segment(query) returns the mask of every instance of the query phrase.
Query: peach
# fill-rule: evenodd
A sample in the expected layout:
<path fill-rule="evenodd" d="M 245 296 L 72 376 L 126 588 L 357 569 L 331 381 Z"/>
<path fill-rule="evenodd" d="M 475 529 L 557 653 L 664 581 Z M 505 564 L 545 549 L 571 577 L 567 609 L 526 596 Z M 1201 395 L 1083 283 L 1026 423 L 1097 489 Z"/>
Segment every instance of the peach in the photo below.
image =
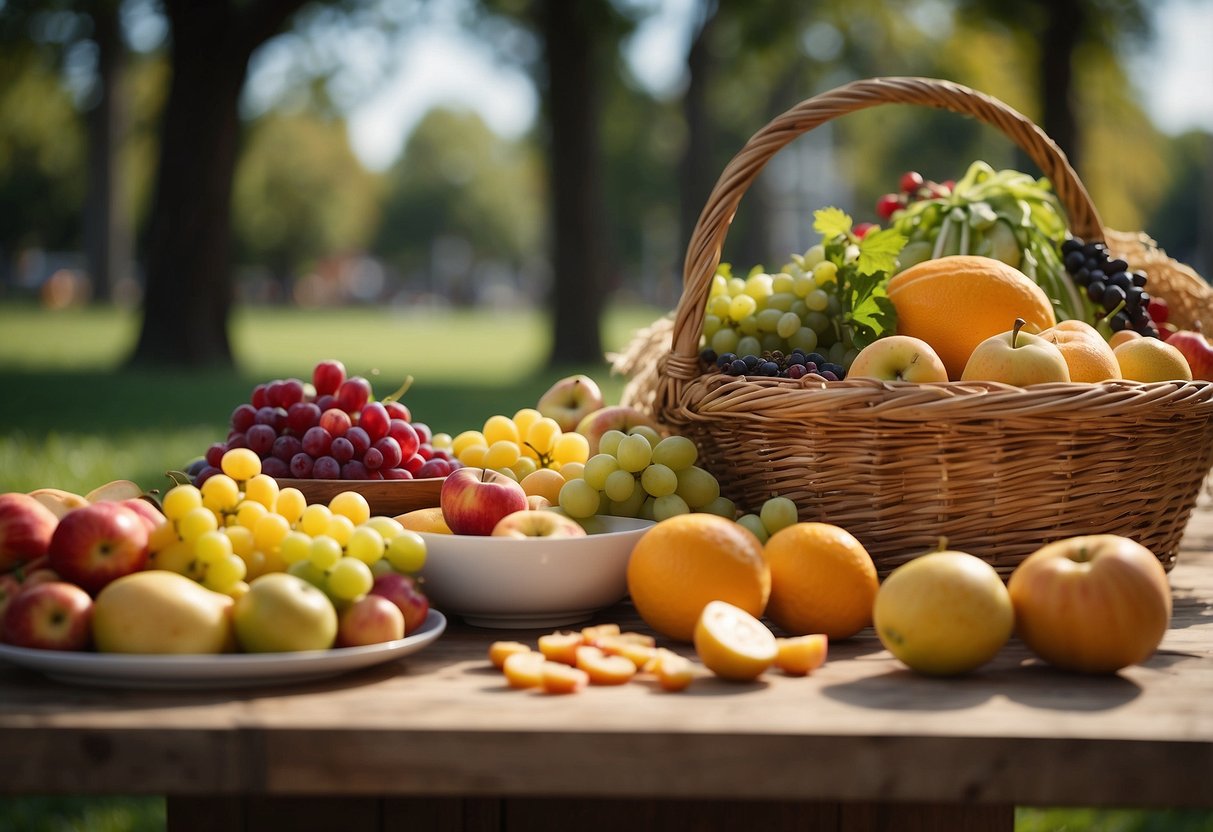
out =
<path fill-rule="evenodd" d="M 828 636 L 819 633 L 794 637 L 777 639 L 777 654 L 773 665 L 789 676 L 806 676 L 825 662 L 828 648 Z"/>
<path fill-rule="evenodd" d="M 560 662 L 544 661 L 541 667 L 542 686 L 545 692 L 553 694 L 573 693 L 585 687 L 589 681 L 589 676 L 585 671 Z"/>
<path fill-rule="evenodd" d="M 582 639 L 584 644 L 594 646 L 598 646 L 598 642 L 605 637 L 616 636 L 620 634 L 620 628 L 618 624 L 610 623 L 595 625 L 586 627 L 581 630 Z"/>
<path fill-rule="evenodd" d="M 577 632 L 555 632 L 539 637 L 538 642 L 539 651 L 547 660 L 572 666 L 576 665 L 576 651 L 583 643 L 581 634 Z"/>
<path fill-rule="evenodd" d="M 503 663 L 502 668 L 510 686 L 516 688 L 528 688 L 541 687 L 543 683 L 543 666 L 548 663 L 542 654 L 537 652 L 529 650 L 525 652 L 518 652 L 508 656 Z"/>
<path fill-rule="evenodd" d="M 509 656 L 519 653 L 532 652 L 530 647 L 520 642 L 514 641 L 496 641 L 491 644 L 488 652 L 490 660 L 495 667 L 501 669 Z"/>
<path fill-rule="evenodd" d="M 635 675 L 637 669 L 633 662 L 622 656 L 609 656 L 597 647 L 583 645 L 576 650 L 576 666 L 587 673 L 591 685 L 618 685 L 626 683 Z"/>
<path fill-rule="evenodd" d="M 524 476 L 520 483 L 528 496 L 540 496 L 546 498 L 552 506 L 558 504 L 559 491 L 566 481 L 562 472 L 549 468 L 540 468 Z"/>

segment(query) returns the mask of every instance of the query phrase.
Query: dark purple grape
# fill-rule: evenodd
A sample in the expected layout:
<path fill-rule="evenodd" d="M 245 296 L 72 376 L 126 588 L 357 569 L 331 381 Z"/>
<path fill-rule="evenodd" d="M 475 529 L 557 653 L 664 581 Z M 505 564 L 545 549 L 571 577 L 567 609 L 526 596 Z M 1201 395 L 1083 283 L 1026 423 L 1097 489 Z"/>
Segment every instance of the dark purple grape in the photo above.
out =
<path fill-rule="evenodd" d="M 1077 271 L 1084 266 L 1086 259 L 1082 252 L 1076 249 L 1073 249 L 1065 255 L 1064 264 L 1066 269 L 1072 273 Z"/>
<path fill-rule="evenodd" d="M 745 361 L 741 359 L 736 359 L 729 365 L 728 370 L 729 374 L 736 376 L 740 376 L 745 375 L 749 368 Z"/>
<path fill-rule="evenodd" d="M 796 363 L 789 366 L 786 372 L 787 377 L 794 380 L 802 378 L 806 373 L 806 371 L 803 364 Z"/>
<path fill-rule="evenodd" d="M 263 459 L 270 455 L 277 433 L 273 427 L 267 424 L 259 423 L 249 428 L 245 435 L 250 449 Z"/>
<path fill-rule="evenodd" d="M 305 479 L 311 478 L 315 459 L 303 451 L 292 457 L 289 465 L 291 475 L 296 478 Z"/>
<path fill-rule="evenodd" d="M 1099 303 L 1103 297 L 1106 286 L 1102 281 L 1092 281 L 1087 288 L 1087 293 L 1088 297 L 1092 302 Z"/>
<path fill-rule="evenodd" d="M 825 356 L 816 352 L 811 352 L 806 357 L 808 362 L 810 362 L 819 367 L 827 361 Z"/>
<path fill-rule="evenodd" d="M 332 456 L 325 455 L 315 460 L 312 471 L 313 478 L 318 479 L 340 479 L 341 471 L 340 463 Z"/>
<path fill-rule="evenodd" d="M 779 365 L 773 361 L 765 361 L 758 366 L 758 370 L 761 375 L 771 377 L 778 376 L 780 371 Z"/>
<path fill-rule="evenodd" d="M 289 463 L 294 456 L 302 451 L 302 443 L 300 439 L 294 436 L 288 435 L 283 435 L 274 440 L 271 451 L 272 456 Z"/>
<path fill-rule="evenodd" d="M 256 422 L 257 410 L 251 404 L 245 403 L 235 408 L 231 415 L 230 422 L 232 429 L 244 432 Z"/>
<path fill-rule="evenodd" d="M 354 445 L 347 437 L 338 437 L 332 440 L 330 450 L 330 454 L 339 464 L 343 464 L 351 460 L 354 456 Z"/>
<path fill-rule="evenodd" d="M 362 462 L 355 460 L 350 460 L 342 465 L 341 470 L 341 478 L 352 480 L 365 480 L 369 478 L 369 471 Z"/>
<path fill-rule="evenodd" d="M 317 425 L 307 430 L 302 437 L 301 444 L 302 450 L 314 458 L 329 454 L 332 441 L 332 435 L 325 429 Z"/>
<path fill-rule="evenodd" d="M 820 373 L 823 378 L 828 381 L 837 381 L 841 379 L 837 376 L 834 372 L 827 370 Z"/>
<path fill-rule="evenodd" d="M 287 461 L 272 456 L 262 461 L 262 473 L 274 478 L 285 478 L 290 476 L 290 469 Z"/>
<path fill-rule="evenodd" d="M 1126 272 L 1128 269 L 1128 263 L 1122 259 L 1113 259 L 1108 262 L 1106 269 L 1107 273 Z"/>
<path fill-rule="evenodd" d="M 1141 272 L 1135 272 L 1130 275 L 1130 279 L 1133 286 L 1138 287 L 1145 287 L 1147 283 L 1147 276 Z"/>
<path fill-rule="evenodd" d="M 717 354 L 712 348 L 706 348 L 700 352 L 700 360 L 707 364 L 715 364 L 717 360 Z"/>
<path fill-rule="evenodd" d="M 731 353 L 725 353 L 719 356 L 716 362 L 718 367 L 725 369 L 734 362 L 737 358 L 736 354 L 729 352 Z"/>
<path fill-rule="evenodd" d="M 1070 237 L 1062 242 L 1061 251 L 1066 254 L 1077 251 L 1081 251 L 1083 247 L 1083 242 L 1080 238 Z"/>
<path fill-rule="evenodd" d="M 1115 286 L 1108 286 L 1104 291 L 1101 299 L 1104 309 L 1110 311 L 1118 306 L 1126 300 L 1126 292 L 1122 288 Z"/>
<path fill-rule="evenodd" d="M 758 356 L 748 355 L 742 359 L 745 363 L 748 369 L 752 370 L 758 366 L 761 362 Z"/>
<path fill-rule="evenodd" d="M 371 445 L 371 438 L 366 430 L 355 425 L 345 432 L 345 438 L 350 441 L 353 447 L 353 459 L 361 459 L 367 450 Z"/>

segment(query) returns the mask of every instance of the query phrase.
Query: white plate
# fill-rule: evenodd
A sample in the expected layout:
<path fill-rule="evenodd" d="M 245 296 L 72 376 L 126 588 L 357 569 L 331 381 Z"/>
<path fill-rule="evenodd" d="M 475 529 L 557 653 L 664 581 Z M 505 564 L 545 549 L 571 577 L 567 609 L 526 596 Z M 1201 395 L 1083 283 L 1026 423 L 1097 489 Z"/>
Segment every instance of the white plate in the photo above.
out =
<path fill-rule="evenodd" d="M 52 679 L 79 685 L 148 689 L 204 689 L 246 687 L 293 683 L 329 677 L 395 660 L 421 650 L 441 635 L 448 623 L 442 613 L 432 608 L 420 629 L 402 639 L 366 646 L 286 653 L 201 655 L 145 655 L 56 651 L 0 645 L 0 659 L 37 671 Z"/>

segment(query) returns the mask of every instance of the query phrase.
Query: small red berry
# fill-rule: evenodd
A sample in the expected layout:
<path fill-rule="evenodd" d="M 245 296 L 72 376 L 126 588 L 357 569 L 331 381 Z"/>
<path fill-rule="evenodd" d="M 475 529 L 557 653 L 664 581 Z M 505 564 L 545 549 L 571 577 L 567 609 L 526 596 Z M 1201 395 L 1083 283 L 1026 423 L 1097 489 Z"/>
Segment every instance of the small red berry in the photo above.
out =
<path fill-rule="evenodd" d="M 877 200 L 876 207 L 876 213 L 883 219 L 889 219 L 895 211 L 899 210 L 903 205 L 902 196 L 890 193 L 882 196 Z"/>
<path fill-rule="evenodd" d="M 908 171 L 901 176 L 900 183 L 900 190 L 906 194 L 914 194 L 924 183 L 924 178 L 920 173 L 913 171 Z"/>

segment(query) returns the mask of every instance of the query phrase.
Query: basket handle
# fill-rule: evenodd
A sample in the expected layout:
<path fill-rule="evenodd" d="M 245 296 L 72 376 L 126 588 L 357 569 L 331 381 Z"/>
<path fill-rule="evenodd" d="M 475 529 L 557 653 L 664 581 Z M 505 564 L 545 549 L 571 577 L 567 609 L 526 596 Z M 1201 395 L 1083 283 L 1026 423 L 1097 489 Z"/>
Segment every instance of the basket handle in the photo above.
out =
<path fill-rule="evenodd" d="M 1100 218 L 1086 190 L 1060 148 L 1031 120 L 997 99 L 954 82 L 915 77 L 890 77 L 854 81 L 799 103 L 758 130 L 730 162 L 715 185 L 691 235 L 684 266 L 684 284 L 675 319 L 671 352 L 661 361 L 660 372 L 671 380 L 686 381 L 698 376 L 698 343 L 710 285 L 720 260 L 723 241 L 742 196 L 773 155 L 803 133 L 842 115 L 886 103 L 916 104 L 968 115 L 998 128 L 1026 152 L 1052 184 L 1067 214 L 1072 232 L 1085 239 L 1104 239 Z"/>

